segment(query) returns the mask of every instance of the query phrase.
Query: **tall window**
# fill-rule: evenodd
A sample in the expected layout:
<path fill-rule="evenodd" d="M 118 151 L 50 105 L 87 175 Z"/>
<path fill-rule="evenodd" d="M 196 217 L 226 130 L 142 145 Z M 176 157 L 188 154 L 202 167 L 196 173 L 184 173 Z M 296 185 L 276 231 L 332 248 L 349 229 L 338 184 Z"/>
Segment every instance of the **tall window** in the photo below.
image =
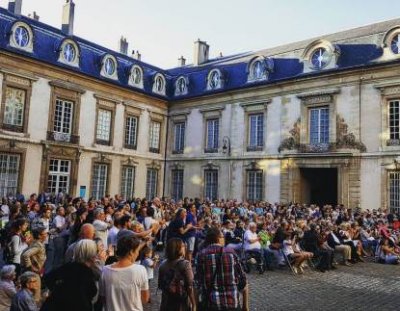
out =
<path fill-rule="evenodd" d="M 97 143 L 106 144 L 110 144 L 111 133 L 112 113 L 111 111 L 102 109 L 98 110 L 97 124 L 96 135 L 96 139 Z"/>
<path fill-rule="evenodd" d="M 249 115 L 249 144 L 248 149 L 255 149 L 262 148 L 264 143 L 264 114 L 262 113 L 258 113 L 260 114 L 255 114 Z"/>
<path fill-rule="evenodd" d="M 73 113 L 73 102 L 59 99 L 56 100 L 54 119 L 54 124 L 53 128 L 54 134 L 54 139 L 60 141 L 70 141 L 72 131 Z"/>
<path fill-rule="evenodd" d="M 108 178 L 108 165 L 106 164 L 95 164 L 93 167 L 93 172 L 91 190 L 91 195 L 94 199 L 98 200 L 105 196 L 106 194 Z"/>
<path fill-rule="evenodd" d="M 206 125 L 207 123 L 206 144 L 206 151 L 209 152 L 216 152 L 218 151 L 219 143 L 219 119 L 211 119 L 207 121 Z"/>
<path fill-rule="evenodd" d="M 247 198 L 248 200 L 257 201 L 262 200 L 263 179 L 263 174 L 261 170 L 250 170 L 248 171 L 247 172 Z"/>
<path fill-rule="evenodd" d="M 159 153 L 160 151 L 160 136 L 161 124 L 160 122 L 152 121 L 151 120 L 150 127 L 150 135 L 149 140 L 150 138 L 149 146 L 149 150 L 150 152 Z"/>
<path fill-rule="evenodd" d="M 146 197 L 148 200 L 152 200 L 157 194 L 157 187 L 158 171 L 155 169 L 147 169 L 146 191 Z"/>
<path fill-rule="evenodd" d="M 22 128 L 24 121 L 24 114 L 26 95 L 26 91 L 21 89 L 10 87 L 6 87 L 5 109 L 4 113 L 3 124 L 14 127 L 18 127 Z"/>
<path fill-rule="evenodd" d="M 134 116 L 129 116 L 126 118 L 125 129 L 125 147 L 128 148 L 132 149 L 136 149 L 137 145 L 137 134 L 138 118 Z"/>
<path fill-rule="evenodd" d="M 16 155 L 0 153 L 0 196 L 5 197 L 10 194 L 16 194 L 18 183 L 19 170 L 20 162 L 20 156 Z"/>
<path fill-rule="evenodd" d="M 400 101 L 398 100 L 394 100 L 389 102 L 389 121 L 390 139 L 393 140 L 399 140 L 400 138 L 400 113 L 399 115 Z"/>
<path fill-rule="evenodd" d="M 205 182 L 204 187 L 205 191 L 204 195 L 206 199 L 214 200 L 218 198 L 218 170 L 205 170 L 204 175 L 204 180 Z"/>
<path fill-rule="evenodd" d="M 309 112 L 310 114 L 309 122 L 310 144 L 329 144 L 329 107 L 319 107 L 317 108 L 311 108 Z"/>
<path fill-rule="evenodd" d="M 400 210 L 400 171 L 391 171 L 393 172 L 389 172 L 389 206 L 391 211 L 395 212 L 399 212 Z"/>
<path fill-rule="evenodd" d="M 177 123 L 175 124 L 174 133 L 174 152 L 177 153 L 183 153 L 185 145 L 185 123 L 183 122 L 179 123 Z"/>
<path fill-rule="evenodd" d="M 171 194 L 172 198 L 176 201 L 182 199 L 183 197 L 183 176 L 184 172 L 182 169 L 178 169 L 176 170 L 172 170 L 172 190 Z"/>
<path fill-rule="evenodd" d="M 134 196 L 134 192 L 135 172 L 135 167 L 131 166 L 124 166 L 122 169 L 121 191 L 121 195 L 126 199 L 132 199 Z"/>
<path fill-rule="evenodd" d="M 61 190 L 64 193 L 69 193 L 70 180 L 71 166 L 71 161 L 67 160 L 55 159 L 51 159 L 50 162 L 49 167 L 48 184 L 48 188 L 50 192 L 57 193 Z"/>

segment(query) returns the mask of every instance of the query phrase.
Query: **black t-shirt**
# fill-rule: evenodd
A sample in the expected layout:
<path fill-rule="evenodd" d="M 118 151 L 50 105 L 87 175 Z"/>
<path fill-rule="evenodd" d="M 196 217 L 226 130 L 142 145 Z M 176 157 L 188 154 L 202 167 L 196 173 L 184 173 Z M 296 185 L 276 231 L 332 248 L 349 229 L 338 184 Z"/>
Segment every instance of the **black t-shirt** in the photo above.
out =
<path fill-rule="evenodd" d="M 173 238 L 179 238 L 183 239 L 184 237 L 185 236 L 180 233 L 180 228 L 184 228 L 185 225 L 182 219 L 173 219 L 175 220 L 171 221 L 168 227 L 168 239 Z"/>

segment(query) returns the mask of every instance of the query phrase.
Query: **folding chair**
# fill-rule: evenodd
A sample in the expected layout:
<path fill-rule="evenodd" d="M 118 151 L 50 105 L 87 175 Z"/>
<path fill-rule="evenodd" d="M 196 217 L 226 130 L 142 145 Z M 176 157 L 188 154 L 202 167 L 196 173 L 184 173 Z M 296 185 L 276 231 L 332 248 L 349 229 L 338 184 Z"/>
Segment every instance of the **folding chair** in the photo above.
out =
<path fill-rule="evenodd" d="M 293 275 L 297 275 L 296 271 L 295 270 L 293 265 L 295 260 L 294 259 L 290 259 L 283 251 L 283 249 L 280 249 L 280 251 L 284 259 L 286 264 L 290 269 Z"/>

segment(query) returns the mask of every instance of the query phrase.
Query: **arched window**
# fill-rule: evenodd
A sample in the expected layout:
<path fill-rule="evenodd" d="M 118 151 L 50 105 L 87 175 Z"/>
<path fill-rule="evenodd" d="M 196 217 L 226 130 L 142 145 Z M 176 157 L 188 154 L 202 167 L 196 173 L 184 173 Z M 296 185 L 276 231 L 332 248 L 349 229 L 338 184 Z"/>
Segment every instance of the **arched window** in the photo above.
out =
<path fill-rule="evenodd" d="M 109 54 L 107 54 L 103 57 L 102 64 L 101 75 L 108 78 L 116 80 L 118 79 L 118 76 L 117 71 L 118 65 L 117 61 L 115 57 Z"/>
<path fill-rule="evenodd" d="M 221 71 L 218 69 L 214 69 L 210 71 L 207 78 L 207 90 L 214 90 L 222 88 L 224 80 Z"/>
<path fill-rule="evenodd" d="M 248 82 L 253 82 L 257 81 L 268 80 L 270 73 L 273 72 L 274 67 L 274 63 L 272 59 L 263 57 L 262 55 L 251 60 L 249 63 L 247 71 L 248 73 Z"/>
<path fill-rule="evenodd" d="M 188 92 L 188 81 L 186 77 L 181 76 L 181 77 L 178 78 L 175 83 L 175 96 L 177 96 L 186 95 Z"/>
<path fill-rule="evenodd" d="M 315 71 L 329 69 L 333 69 L 337 67 L 337 63 L 341 53 L 339 47 L 325 40 L 316 40 L 308 46 L 305 50 L 303 54 L 304 70 L 305 73 Z"/>
<path fill-rule="evenodd" d="M 33 52 L 33 32 L 30 26 L 27 24 L 23 22 L 15 22 L 11 29 L 11 32 L 9 44 L 13 47 L 27 52 Z"/>
<path fill-rule="evenodd" d="M 65 39 L 62 43 L 60 47 L 59 57 L 58 61 L 72 66 L 79 67 L 79 60 L 80 52 L 78 46 L 74 41 L 69 39 Z"/>
<path fill-rule="evenodd" d="M 133 65 L 130 72 L 130 75 L 128 84 L 139 88 L 143 88 L 143 72 L 142 68 L 138 65 Z"/>
<path fill-rule="evenodd" d="M 166 93 L 166 83 L 165 78 L 162 74 L 158 73 L 157 73 L 154 78 L 153 86 L 152 91 L 157 94 L 161 95 L 165 95 Z"/>

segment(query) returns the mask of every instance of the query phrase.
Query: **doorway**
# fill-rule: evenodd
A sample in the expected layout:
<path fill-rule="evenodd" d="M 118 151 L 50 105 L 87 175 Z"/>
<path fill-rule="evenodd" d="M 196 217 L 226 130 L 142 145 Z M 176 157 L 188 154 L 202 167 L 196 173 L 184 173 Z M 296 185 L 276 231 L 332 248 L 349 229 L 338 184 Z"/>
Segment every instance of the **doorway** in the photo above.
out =
<path fill-rule="evenodd" d="M 327 204 L 336 205 L 338 200 L 338 172 L 337 168 L 300 168 L 300 173 L 301 177 L 300 181 L 301 197 L 301 203 L 312 204 L 317 204 L 320 206 Z"/>

